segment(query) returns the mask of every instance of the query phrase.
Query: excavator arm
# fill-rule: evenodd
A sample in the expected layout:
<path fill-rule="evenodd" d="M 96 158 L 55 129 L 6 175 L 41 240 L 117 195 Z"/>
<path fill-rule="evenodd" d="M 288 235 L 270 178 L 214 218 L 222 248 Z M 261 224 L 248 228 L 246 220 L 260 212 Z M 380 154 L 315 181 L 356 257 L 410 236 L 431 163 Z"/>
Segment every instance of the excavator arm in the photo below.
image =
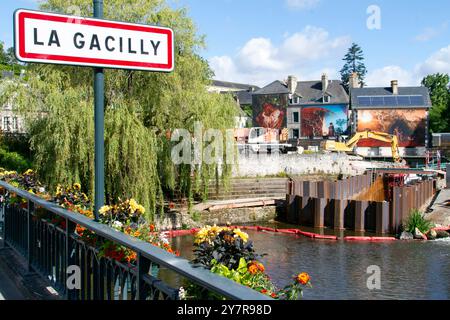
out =
<path fill-rule="evenodd" d="M 352 152 L 355 146 L 356 146 L 360 139 L 374 139 L 376 140 L 390 143 L 391 145 L 392 156 L 395 162 L 401 162 L 401 158 L 398 151 L 398 140 L 397 136 L 382 132 L 372 131 L 365 131 L 361 132 L 358 132 L 351 138 L 345 143 L 332 141 L 327 141 L 325 145 L 325 150 L 332 151 Z"/>

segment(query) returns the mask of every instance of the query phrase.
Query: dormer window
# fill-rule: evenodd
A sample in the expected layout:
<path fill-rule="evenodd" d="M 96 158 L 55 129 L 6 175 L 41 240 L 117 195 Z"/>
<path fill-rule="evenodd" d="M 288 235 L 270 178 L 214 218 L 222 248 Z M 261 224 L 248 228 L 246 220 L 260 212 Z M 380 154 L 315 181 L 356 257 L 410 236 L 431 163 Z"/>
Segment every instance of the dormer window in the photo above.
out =
<path fill-rule="evenodd" d="M 329 103 L 330 101 L 330 96 L 326 95 L 324 95 L 323 98 L 323 102 L 325 103 Z"/>
<path fill-rule="evenodd" d="M 290 100 L 289 98 L 289 102 L 291 105 L 298 104 L 299 104 L 300 100 L 301 99 L 297 96 L 293 96 Z"/>

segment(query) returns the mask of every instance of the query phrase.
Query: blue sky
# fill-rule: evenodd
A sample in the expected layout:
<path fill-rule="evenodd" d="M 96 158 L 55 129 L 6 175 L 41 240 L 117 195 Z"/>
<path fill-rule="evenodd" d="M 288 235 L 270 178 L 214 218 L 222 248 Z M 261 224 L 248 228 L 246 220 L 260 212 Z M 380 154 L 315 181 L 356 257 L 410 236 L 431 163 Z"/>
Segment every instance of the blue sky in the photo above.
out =
<path fill-rule="evenodd" d="M 277 79 L 282 80 L 292 74 L 303 80 L 319 79 L 322 72 L 327 72 L 332 80 L 338 77 L 338 72 L 342 66 L 342 58 L 351 42 L 356 42 L 363 48 L 369 73 L 366 80 L 369 85 L 389 85 L 389 80 L 398 79 L 400 85 L 417 85 L 425 74 L 437 72 L 450 73 L 450 0 L 431 0 L 425 1 L 411 0 L 227 0 L 170 0 L 171 5 L 187 7 L 189 14 L 195 22 L 200 33 L 206 35 L 207 48 L 200 52 L 203 57 L 207 58 L 216 74 L 216 79 L 263 85 Z M 12 13 L 18 7 L 37 8 L 37 0 L 2 0 L 0 14 L 0 39 L 8 45 L 12 44 Z M 380 11 L 380 29 L 369 29 L 366 21 L 372 17 L 373 11 L 367 12 L 370 5 L 376 5 Z"/>

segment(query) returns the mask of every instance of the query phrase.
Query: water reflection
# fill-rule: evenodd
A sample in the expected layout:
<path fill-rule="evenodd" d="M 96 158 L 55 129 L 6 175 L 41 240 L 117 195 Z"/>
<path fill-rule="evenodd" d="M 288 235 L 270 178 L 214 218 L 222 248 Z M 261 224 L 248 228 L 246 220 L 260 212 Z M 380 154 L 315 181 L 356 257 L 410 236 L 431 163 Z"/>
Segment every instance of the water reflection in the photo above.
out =
<path fill-rule="evenodd" d="M 257 252 L 269 254 L 262 259 L 266 267 L 267 272 L 274 282 L 280 287 L 288 284 L 295 273 L 305 271 L 311 275 L 314 288 L 305 291 L 304 299 L 450 299 L 450 241 L 430 241 L 426 242 L 416 241 L 374 242 L 353 242 L 318 240 L 290 235 L 251 231 L 247 231 L 254 242 Z M 381 270 L 381 290 L 369 290 L 366 284 L 368 276 L 366 268 L 371 265 L 378 265 Z M 173 238 L 173 245 L 187 258 L 192 259 L 192 236 Z"/>

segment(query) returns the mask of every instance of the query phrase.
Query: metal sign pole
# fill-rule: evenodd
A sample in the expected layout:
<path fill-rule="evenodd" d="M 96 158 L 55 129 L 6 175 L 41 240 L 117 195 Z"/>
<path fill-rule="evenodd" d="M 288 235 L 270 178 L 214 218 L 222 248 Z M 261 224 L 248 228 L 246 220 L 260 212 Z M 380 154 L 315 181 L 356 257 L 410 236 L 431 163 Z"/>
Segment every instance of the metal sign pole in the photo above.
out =
<path fill-rule="evenodd" d="M 94 212 L 95 220 L 98 221 L 99 210 L 104 204 L 104 77 L 103 68 L 96 67 L 94 70 L 94 81 L 95 119 L 95 193 Z M 103 0 L 93 0 L 94 10 L 94 18 L 103 18 Z"/>

